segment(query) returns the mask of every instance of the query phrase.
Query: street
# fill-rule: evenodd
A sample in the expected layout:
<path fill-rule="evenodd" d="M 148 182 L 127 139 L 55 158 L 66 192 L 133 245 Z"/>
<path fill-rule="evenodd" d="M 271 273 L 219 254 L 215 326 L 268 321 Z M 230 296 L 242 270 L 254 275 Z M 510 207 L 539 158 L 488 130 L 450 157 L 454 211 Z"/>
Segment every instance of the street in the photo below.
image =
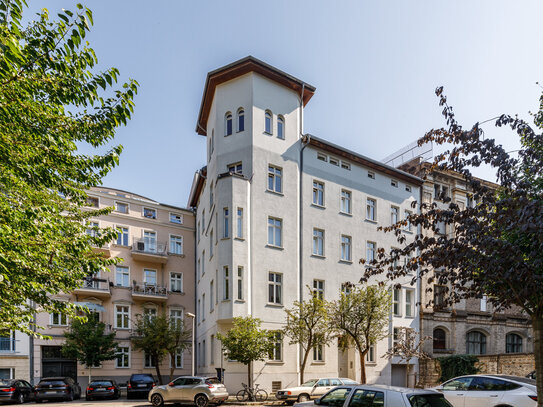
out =
<path fill-rule="evenodd" d="M 39 405 L 45 407 L 64 407 L 68 406 L 73 407 L 91 407 L 97 405 L 121 407 L 149 407 L 152 405 L 145 399 L 132 399 L 128 400 L 123 398 L 118 400 L 99 400 L 87 401 L 83 399 L 69 402 L 65 401 L 54 402 L 34 403 L 36 402 L 24 403 L 27 405 Z M 242 405 L 250 404 L 251 407 L 267 406 L 281 404 L 277 401 L 266 402 L 262 404 L 250 403 L 236 403 L 234 396 L 231 401 L 224 404 L 229 406 Z M 173 404 L 166 404 L 166 406 L 173 406 Z"/>

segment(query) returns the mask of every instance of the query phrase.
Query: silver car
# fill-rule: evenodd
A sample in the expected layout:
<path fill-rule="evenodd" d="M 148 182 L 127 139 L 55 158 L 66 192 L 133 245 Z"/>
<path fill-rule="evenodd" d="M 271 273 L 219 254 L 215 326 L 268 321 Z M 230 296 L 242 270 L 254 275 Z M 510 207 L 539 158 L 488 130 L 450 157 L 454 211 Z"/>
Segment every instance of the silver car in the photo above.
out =
<path fill-rule="evenodd" d="M 210 402 L 219 405 L 228 399 L 228 393 L 226 387 L 215 378 L 210 378 L 194 376 L 182 376 L 174 380 L 167 385 L 158 386 L 152 389 L 149 393 L 148 400 L 154 406 L 162 406 L 165 402 L 172 403 L 194 404 L 198 407 L 206 407 Z"/>
<path fill-rule="evenodd" d="M 321 378 L 309 380 L 299 386 L 295 386 L 281 389 L 276 392 L 276 399 L 284 401 L 288 404 L 292 404 L 297 401 L 302 402 L 320 397 L 336 386 L 358 384 L 356 381 L 346 378 Z"/>

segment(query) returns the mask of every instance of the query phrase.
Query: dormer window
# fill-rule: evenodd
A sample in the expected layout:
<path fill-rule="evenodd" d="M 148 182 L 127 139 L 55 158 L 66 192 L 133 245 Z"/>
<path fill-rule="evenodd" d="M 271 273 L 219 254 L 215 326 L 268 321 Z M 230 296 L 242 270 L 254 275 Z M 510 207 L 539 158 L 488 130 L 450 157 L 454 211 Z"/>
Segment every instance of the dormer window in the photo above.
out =
<path fill-rule="evenodd" d="M 278 117 L 277 128 L 277 138 L 282 139 L 286 138 L 285 137 L 284 132 L 284 118 L 281 116 Z"/>
<path fill-rule="evenodd" d="M 227 136 L 231 135 L 233 131 L 232 115 L 230 112 L 227 112 L 225 116 L 225 136 Z"/>
<path fill-rule="evenodd" d="M 272 134 L 272 114 L 270 111 L 266 111 L 265 114 L 265 133 L 270 134 Z"/>
<path fill-rule="evenodd" d="M 237 114 L 237 131 L 240 132 L 244 131 L 244 112 L 243 108 L 239 108 Z"/>
<path fill-rule="evenodd" d="M 143 215 L 145 218 L 152 219 L 156 219 L 157 215 L 156 209 L 150 208 L 145 208 L 144 206 L 143 211 Z"/>

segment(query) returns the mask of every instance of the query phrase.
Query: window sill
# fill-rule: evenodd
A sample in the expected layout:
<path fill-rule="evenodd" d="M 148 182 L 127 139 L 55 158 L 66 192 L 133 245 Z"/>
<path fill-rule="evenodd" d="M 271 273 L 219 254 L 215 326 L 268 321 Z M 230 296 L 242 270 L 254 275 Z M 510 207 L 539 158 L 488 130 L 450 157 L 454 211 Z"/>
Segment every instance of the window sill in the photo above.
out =
<path fill-rule="evenodd" d="M 377 364 L 376 362 L 372 361 L 373 362 L 367 361 L 365 363 L 366 366 L 376 366 Z"/>
<path fill-rule="evenodd" d="M 114 327 L 115 330 L 120 331 L 128 331 L 131 329 L 129 328 L 124 328 L 118 327 Z"/>
<path fill-rule="evenodd" d="M 235 237 L 234 240 L 241 241 L 245 241 L 245 238 L 241 237 Z"/>
<path fill-rule="evenodd" d="M 351 213 L 340 211 L 339 214 L 345 216 L 351 217 L 353 216 L 352 213 Z"/>
<path fill-rule="evenodd" d="M 339 259 L 339 263 L 348 264 L 353 264 L 353 261 L 351 260 L 345 260 L 341 259 L 340 261 Z"/>
<path fill-rule="evenodd" d="M 310 206 L 314 207 L 318 209 L 322 209 L 323 210 L 327 208 L 323 205 L 320 205 L 313 203 L 312 202 Z"/>
<path fill-rule="evenodd" d="M 272 244 L 267 244 L 266 247 L 277 250 L 284 250 L 284 247 L 280 246 L 270 245 Z"/>
<path fill-rule="evenodd" d="M 326 256 L 322 255 L 315 254 L 311 254 L 311 257 L 321 259 L 326 259 Z"/>
<path fill-rule="evenodd" d="M 131 289 L 131 286 L 117 285 L 115 285 L 111 288 L 126 289 Z"/>
<path fill-rule="evenodd" d="M 183 291 L 169 291 L 169 294 L 174 294 L 183 295 L 187 294 Z"/>
<path fill-rule="evenodd" d="M 283 361 L 275 361 L 269 360 L 265 363 L 268 365 L 283 365 L 286 363 Z"/>
<path fill-rule="evenodd" d="M 269 136 L 272 136 L 274 134 L 266 131 L 265 131 L 262 133 Z"/>
<path fill-rule="evenodd" d="M 280 196 L 284 196 L 284 193 L 282 192 L 278 192 L 273 190 L 267 189 L 266 188 L 266 192 L 271 194 L 274 195 Z"/>
<path fill-rule="evenodd" d="M 110 246 L 114 247 L 123 248 L 129 248 L 132 246 L 130 245 L 124 245 L 122 244 L 114 243 Z"/>
<path fill-rule="evenodd" d="M 324 365 L 327 363 L 324 361 L 313 361 L 312 360 L 311 365 Z"/>
<path fill-rule="evenodd" d="M 222 237 L 220 240 L 222 241 L 229 240 L 230 240 L 230 237 Z"/>
<path fill-rule="evenodd" d="M 271 303 L 268 302 L 266 305 L 267 307 L 278 308 L 284 308 L 284 305 L 283 304 Z"/>
<path fill-rule="evenodd" d="M 228 303 L 232 300 L 228 299 L 225 299 L 221 300 L 221 303 Z"/>
<path fill-rule="evenodd" d="M 243 303 L 246 303 L 246 300 L 242 299 L 238 299 L 234 301 L 236 302 L 234 303 L 241 303 L 239 304 Z"/>
<path fill-rule="evenodd" d="M 185 258 L 185 255 L 184 254 L 180 254 L 168 252 L 168 255 L 176 257 Z"/>
<path fill-rule="evenodd" d="M 395 314 L 391 315 L 395 318 L 401 318 L 404 316 L 401 314 L 396 314 L 398 315 Z"/>
<path fill-rule="evenodd" d="M 403 231 L 404 233 L 413 234 L 413 231 L 409 230 L 407 230 L 403 229 Z"/>
<path fill-rule="evenodd" d="M 374 224 L 375 224 L 379 223 L 375 220 L 370 219 L 366 218 L 365 221 L 366 222 Z"/>

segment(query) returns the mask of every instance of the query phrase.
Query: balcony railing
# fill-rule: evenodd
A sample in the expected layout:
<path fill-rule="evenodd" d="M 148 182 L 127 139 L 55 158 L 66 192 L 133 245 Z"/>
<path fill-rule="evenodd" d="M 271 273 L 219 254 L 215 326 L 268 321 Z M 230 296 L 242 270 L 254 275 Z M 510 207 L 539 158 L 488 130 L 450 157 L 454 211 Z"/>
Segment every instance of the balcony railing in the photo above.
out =
<path fill-rule="evenodd" d="M 132 251 L 138 253 L 142 253 L 163 256 L 167 256 L 167 247 L 166 243 L 162 242 L 158 242 L 154 240 L 140 239 L 134 238 L 133 240 Z"/>
<path fill-rule="evenodd" d="M 12 338 L 8 338 L 4 337 L 0 339 L 0 352 L 15 352 L 16 348 L 16 340 Z"/>
<path fill-rule="evenodd" d="M 161 297 L 167 297 L 167 288 L 153 284 L 138 282 L 134 282 L 133 287 L 133 294 L 138 295 L 145 295 Z"/>
<path fill-rule="evenodd" d="M 88 277 L 84 279 L 83 280 L 83 285 L 82 283 L 81 289 L 89 289 L 98 290 L 109 291 L 110 289 L 109 279 L 104 279 L 93 277 Z"/>

